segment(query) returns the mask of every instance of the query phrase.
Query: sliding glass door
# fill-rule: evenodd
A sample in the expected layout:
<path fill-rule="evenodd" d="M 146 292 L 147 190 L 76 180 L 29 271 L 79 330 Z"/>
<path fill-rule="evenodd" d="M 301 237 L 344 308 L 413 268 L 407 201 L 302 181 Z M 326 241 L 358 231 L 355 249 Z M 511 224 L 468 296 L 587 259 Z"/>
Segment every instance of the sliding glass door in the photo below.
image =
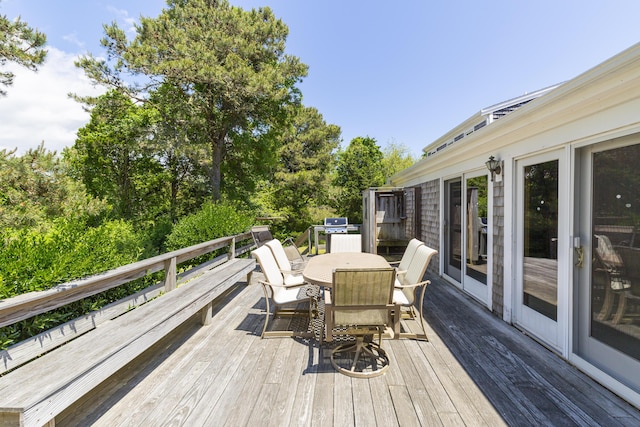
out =
<path fill-rule="evenodd" d="M 460 286 L 464 290 L 482 302 L 487 303 L 488 299 L 487 283 L 488 265 L 488 207 L 488 178 L 485 170 L 475 173 L 467 174 L 463 177 L 445 181 L 444 188 L 445 201 L 444 220 L 445 225 L 444 234 L 444 273 Z"/>
<path fill-rule="evenodd" d="M 575 328 L 575 353 L 634 390 L 640 393 L 640 236 L 638 232 L 640 225 L 640 176 L 637 168 L 640 161 L 640 135 L 596 145 L 581 150 L 577 153 L 579 198 L 576 207 L 577 234 L 581 241 L 582 261 L 575 270 L 575 277 L 577 324 Z"/>
<path fill-rule="evenodd" d="M 456 281 L 460 283 L 462 275 L 462 223 L 463 219 L 462 214 L 462 181 L 459 179 L 445 181 L 445 231 L 444 248 L 445 258 L 444 273 Z"/>

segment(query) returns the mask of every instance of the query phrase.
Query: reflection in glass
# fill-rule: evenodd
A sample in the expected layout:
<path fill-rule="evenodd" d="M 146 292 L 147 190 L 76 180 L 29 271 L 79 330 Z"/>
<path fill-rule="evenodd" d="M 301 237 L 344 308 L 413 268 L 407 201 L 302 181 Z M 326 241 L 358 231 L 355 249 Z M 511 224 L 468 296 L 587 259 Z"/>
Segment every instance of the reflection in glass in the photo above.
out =
<path fill-rule="evenodd" d="M 557 248 L 558 226 L 558 161 L 554 160 L 525 167 L 524 172 L 524 215 L 523 304 L 553 320 L 557 320 Z"/>
<path fill-rule="evenodd" d="M 449 223 L 447 263 L 447 274 L 460 282 L 460 275 L 462 256 L 462 185 L 461 181 L 449 182 L 448 205 L 448 221 Z"/>
<path fill-rule="evenodd" d="M 593 260 L 591 274 L 591 336 L 640 361 L 640 238 L 636 234 L 640 220 L 640 176 L 637 170 L 637 166 L 640 159 L 640 145 L 633 145 L 593 154 L 593 204 L 592 208 L 593 228 Z"/>
<path fill-rule="evenodd" d="M 466 274 L 471 277 L 484 284 L 487 284 L 487 207 L 488 181 L 487 176 L 471 178 L 466 180 L 467 194 L 467 223 L 466 246 L 467 255 Z"/>

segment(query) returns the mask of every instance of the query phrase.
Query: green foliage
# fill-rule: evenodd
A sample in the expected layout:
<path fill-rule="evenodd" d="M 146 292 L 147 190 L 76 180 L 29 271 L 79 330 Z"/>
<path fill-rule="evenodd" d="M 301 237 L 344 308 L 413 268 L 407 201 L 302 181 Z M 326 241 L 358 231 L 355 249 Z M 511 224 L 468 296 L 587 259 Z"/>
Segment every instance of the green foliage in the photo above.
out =
<path fill-rule="evenodd" d="M 476 188 L 478 193 L 478 217 L 488 217 L 488 180 L 486 175 L 467 179 L 467 188 Z"/>
<path fill-rule="evenodd" d="M 5 229 L 0 235 L 0 300 L 29 292 L 49 289 L 55 285 L 95 274 L 137 261 L 141 252 L 139 246 L 140 240 L 132 225 L 121 220 L 107 221 L 96 227 L 90 227 L 78 219 L 58 218 L 46 227 L 28 228 L 17 230 Z M 102 293 L 0 329 L 0 349 L 4 348 L 60 324 L 99 308 L 149 285 L 150 278 L 145 278 Z"/>
<path fill-rule="evenodd" d="M 163 207 L 162 198 L 158 197 L 163 185 L 162 168 L 154 151 L 149 145 L 151 127 L 155 119 L 153 112 L 137 106 L 126 96 L 116 91 L 111 91 L 98 98 L 96 106 L 92 110 L 90 122 L 78 131 L 78 138 L 72 150 L 66 150 L 64 154 L 72 166 L 72 173 L 81 180 L 93 196 L 106 199 L 113 208 L 113 214 L 116 218 L 137 219 L 152 217 L 154 212 Z"/>
<path fill-rule="evenodd" d="M 43 63 L 47 53 L 43 48 L 46 43 L 46 35 L 29 27 L 27 23 L 18 18 L 11 21 L 6 15 L 0 15 L 0 67 L 4 67 L 9 62 L 16 63 L 33 71 L 37 71 L 37 66 Z M 12 85 L 15 75 L 11 72 L 7 71 L 0 71 L 0 85 L 4 86 L 8 86 Z M 0 95 L 6 95 L 6 91 L 0 89 Z"/>
<path fill-rule="evenodd" d="M 366 188 L 381 186 L 385 181 L 385 172 L 383 162 L 383 154 L 374 138 L 364 137 L 356 137 L 345 150 L 338 153 L 338 162 L 333 182 L 338 188 L 336 197 L 333 203 L 338 213 L 342 216 L 348 217 L 350 223 L 362 223 L 362 193 Z"/>
<path fill-rule="evenodd" d="M 408 148 L 405 145 L 392 142 L 384 147 L 382 163 L 385 176 L 385 181 L 392 176 L 401 171 L 413 165 L 416 161 L 410 153 Z"/>
<path fill-rule="evenodd" d="M 112 63 L 89 55 L 80 59 L 77 63 L 94 82 L 110 87 L 116 87 L 142 100 L 144 93 L 153 93 L 159 86 L 168 84 L 183 92 L 188 101 L 181 103 L 194 119 L 194 138 L 198 144 L 205 141 L 209 159 L 200 163 L 207 175 L 209 188 L 213 200 L 219 200 L 222 194 L 223 165 L 231 152 L 240 159 L 239 151 L 247 155 L 244 165 L 261 165 L 250 163 L 251 155 L 265 147 L 260 140 L 285 118 L 284 107 L 299 101 L 300 95 L 295 86 L 306 73 L 308 68 L 296 58 L 285 54 L 285 41 L 289 31 L 286 25 L 275 17 L 269 8 L 248 11 L 232 6 L 225 0 L 194 0 L 186 1 L 168 0 L 166 9 L 156 18 L 142 17 L 134 40 L 128 41 L 124 31 L 115 24 L 105 26 L 106 35 L 102 42 Z M 243 170 L 227 169 L 237 173 L 236 178 L 241 177 Z M 134 84 L 128 75 L 135 75 Z"/>
<path fill-rule="evenodd" d="M 83 185 L 68 176 L 66 163 L 57 157 L 55 152 L 47 151 L 42 144 L 37 148 L 28 150 L 23 156 L 15 156 L 14 151 L 0 150 L 0 230 L 5 228 L 18 229 L 25 227 L 46 227 L 50 220 L 60 217 L 89 221 L 105 214 L 109 208 L 105 202 L 88 195 Z"/>
<path fill-rule="evenodd" d="M 168 250 L 175 250 L 218 238 L 238 234 L 246 231 L 253 223 L 252 217 L 247 214 L 247 211 L 232 204 L 223 202 L 207 202 L 201 207 L 200 211 L 179 220 L 168 237 L 166 243 Z"/>
<path fill-rule="evenodd" d="M 19 230 L 5 230 L 1 235 L 2 250 L 0 252 L 0 299 L 14 296 L 27 292 L 45 290 L 55 285 L 107 270 L 136 261 L 140 255 L 139 240 L 131 225 L 121 220 L 108 221 L 96 227 L 90 227 L 78 220 L 69 220 L 65 218 L 58 218 L 45 232 L 40 228 L 26 228 Z"/>
<path fill-rule="evenodd" d="M 318 208 L 326 205 L 329 198 L 329 190 L 331 183 L 331 170 L 335 163 L 335 152 L 339 144 L 340 130 L 338 126 L 326 124 L 321 114 L 314 108 L 300 107 L 291 108 L 290 123 L 281 136 L 281 145 L 278 151 L 278 161 L 273 180 L 268 183 L 270 197 L 269 202 L 275 212 L 275 216 L 284 217 L 290 231 L 302 231 L 314 222 L 313 214 Z"/>
<path fill-rule="evenodd" d="M 193 113 L 189 95 L 179 87 L 169 84 L 164 84 L 151 93 L 145 108 L 154 112 L 155 119 L 151 131 L 153 136 L 146 142 L 162 169 L 161 178 L 163 182 L 162 189 L 159 193 L 163 200 L 156 202 L 156 206 L 168 206 L 168 214 L 170 221 L 174 222 L 184 214 L 198 209 L 204 199 L 211 194 L 207 186 L 207 176 L 201 164 L 207 160 L 207 142 L 197 130 L 203 128 L 202 119 Z"/>

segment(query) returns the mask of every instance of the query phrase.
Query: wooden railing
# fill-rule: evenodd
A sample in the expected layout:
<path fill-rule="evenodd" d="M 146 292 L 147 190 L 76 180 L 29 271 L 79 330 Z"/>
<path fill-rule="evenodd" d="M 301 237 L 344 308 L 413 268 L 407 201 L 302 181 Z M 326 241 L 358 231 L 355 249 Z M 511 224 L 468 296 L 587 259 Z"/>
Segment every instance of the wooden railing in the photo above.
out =
<path fill-rule="evenodd" d="M 139 305 L 175 288 L 178 284 L 186 281 L 209 269 L 250 251 L 253 244 L 251 232 L 220 238 L 146 259 L 89 277 L 56 286 L 48 290 L 28 293 L 0 301 L 0 327 L 11 325 L 25 319 L 53 310 L 151 274 L 161 271 L 165 272 L 164 281 L 148 287 L 139 292 L 108 305 L 96 311 L 51 329 L 0 352 L 0 373 L 7 371 L 76 337 L 94 328 L 101 323 L 110 320 Z M 177 266 L 181 263 L 223 248 L 229 248 L 226 254 L 177 275 Z"/>

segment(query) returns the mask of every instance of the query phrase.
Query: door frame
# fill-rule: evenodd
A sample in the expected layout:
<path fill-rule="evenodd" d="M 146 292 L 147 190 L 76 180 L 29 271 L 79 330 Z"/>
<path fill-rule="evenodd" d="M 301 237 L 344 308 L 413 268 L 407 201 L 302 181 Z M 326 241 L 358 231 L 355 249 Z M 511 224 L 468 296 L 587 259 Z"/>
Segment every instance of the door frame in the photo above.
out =
<path fill-rule="evenodd" d="M 570 148 L 565 148 L 550 150 L 516 158 L 513 161 L 511 172 L 513 189 L 511 193 L 512 205 L 512 234 L 513 238 L 511 250 L 513 257 L 511 261 L 511 321 L 515 326 L 528 332 L 537 340 L 554 351 L 566 357 L 569 349 L 569 333 L 571 274 L 572 249 L 569 244 L 570 216 L 570 187 L 572 183 L 570 176 Z M 555 321 L 546 317 L 525 305 L 522 300 L 523 288 L 523 256 L 524 220 L 523 209 L 524 197 L 522 189 L 524 182 L 524 167 L 553 160 L 558 160 L 558 208 L 557 259 L 558 263 L 557 280 L 557 315 Z M 509 253 L 509 248 L 505 247 L 505 253 Z"/>

